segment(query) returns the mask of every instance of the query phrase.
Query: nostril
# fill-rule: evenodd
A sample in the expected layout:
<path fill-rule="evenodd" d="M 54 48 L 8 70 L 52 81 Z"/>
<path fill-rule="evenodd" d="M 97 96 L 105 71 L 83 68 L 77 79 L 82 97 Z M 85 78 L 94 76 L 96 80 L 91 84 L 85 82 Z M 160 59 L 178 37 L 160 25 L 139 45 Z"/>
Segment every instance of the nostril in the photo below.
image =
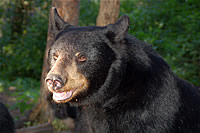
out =
<path fill-rule="evenodd" d="M 47 79 L 46 82 L 47 86 L 51 87 L 52 89 L 53 87 L 53 81 L 51 79 Z"/>
<path fill-rule="evenodd" d="M 55 80 L 53 84 L 55 90 L 58 89 L 62 87 L 62 83 L 58 80 Z"/>
<path fill-rule="evenodd" d="M 59 76 L 61 75 L 53 74 L 48 74 L 47 78 L 46 79 L 46 83 L 49 89 L 52 89 L 57 90 L 63 87 L 64 85 L 64 83 L 61 77 Z"/>

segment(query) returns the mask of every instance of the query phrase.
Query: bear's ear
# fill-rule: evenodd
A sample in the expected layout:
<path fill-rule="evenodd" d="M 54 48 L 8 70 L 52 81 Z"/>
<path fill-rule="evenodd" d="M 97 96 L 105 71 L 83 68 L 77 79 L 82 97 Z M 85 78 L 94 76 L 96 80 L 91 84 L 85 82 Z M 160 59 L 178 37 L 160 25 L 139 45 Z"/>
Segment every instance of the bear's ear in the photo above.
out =
<path fill-rule="evenodd" d="M 108 39 L 112 41 L 117 42 L 123 39 L 126 35 L 129 28 L 130 21 L 128 16 L 127 15 L 123 15 L 123 16 L 119 18 L 115 24 L 111 24 L 107 26 L 105 27 L 107 27 L 106 30 L 106 35 Z"/>
<path fill-rule="evenodd" d="M 55 35 L 56 34 L 65 28 L 66 27 L 71 25 L 69 24 L 62 19 L 59 15 L 56 8 L 54 7 L 52 7 L 52 18 L 51 23 L 52 31 Z"/>

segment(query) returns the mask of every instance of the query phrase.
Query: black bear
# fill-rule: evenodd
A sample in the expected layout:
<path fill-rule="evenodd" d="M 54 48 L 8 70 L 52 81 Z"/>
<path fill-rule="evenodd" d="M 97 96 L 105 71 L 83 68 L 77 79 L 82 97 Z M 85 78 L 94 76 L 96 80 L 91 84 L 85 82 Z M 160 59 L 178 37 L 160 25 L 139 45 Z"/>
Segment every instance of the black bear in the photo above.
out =
<path fill-rule="evenodd" d="M 123 15 L 115 24 L 111 24 L 104 27 L 91 26 L 83 27 L 73 26 L 62 20 L 58 14 L 55 8 L 53 8 L 54 15 L 51 28 L 55 37 L 55 39 L 49 51 L 48 60 L 50 69 L 45 80 L 49 90 L 53 95 L 53 100 L 57 103 L 64 103 L 68 102 L 72 105 L 78 105 L 81 109 L 76 125 L 75 132 L 78 133 L 200 133 L 200 93 L 197 88 L 176 76 L 172 71 L 169 65 L 153 50 L 152 46 L 135 38 L 127 33 L 129 26 L 129 18 Z"/>
<path fill-rule="evenodd" d="M 14 133 L 14 123 L 13 119 L 5 106 L 6 105 L 3 105 L 0 101 L 0 133 Z"/>

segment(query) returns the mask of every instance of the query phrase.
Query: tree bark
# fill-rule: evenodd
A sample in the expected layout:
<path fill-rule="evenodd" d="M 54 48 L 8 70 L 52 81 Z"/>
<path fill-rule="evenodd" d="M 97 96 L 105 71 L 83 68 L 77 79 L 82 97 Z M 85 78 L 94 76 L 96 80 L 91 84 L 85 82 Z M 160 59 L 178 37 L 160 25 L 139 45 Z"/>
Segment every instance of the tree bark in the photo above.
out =
<path fill-rule="evenodd" d="M 69 23 L 70 24 L 74 25 L 78 25 L 79 15 L 79 6 L 80 0 L 53 0 L 53 6 L 57 8 L 59 14 L 63 19 L 65 21 Z"/>
<path fill-rule="evenodd" d="M 49 49 L 52 44 L 55 37 L 52 33 L 51 29 L 52 11 L 50 8 L 49 17 L 49 22 L 48 31 L 47 42 L 44 57 L 43 62 L 43 66 L 41 78 L 40 95 L 40 99 L 39 103 L 41 108 L 40 115 L 40 122 L 49 121 L 50 123 L 53 119 L 54 118 L 53 111 L 50 106 L 49 102 L 52 102 L 48 100 L 49 96 L 51 97 L 46 85 L 45 80 L 47 74 L 49 70 L 49 66 L 47 62 L 48 53 Z M 53 0 L 52 2 L 52 6 L 57 8 L 59 14 L 64 20 L 65 21 L 73 25 L 77 25 L 78 24 L 79 16 L 79 6 L 80 0 Z"/>
<path fill-rule="evenodd" d="M 116 22 L 117 19 L 119 14 L 120 4 L 120 0 L 101 0 L 99 11 L 99 14 L 97 18 L 96 25 L 99 26 L 104 26 L 108 24 L 112 24 Z"/>

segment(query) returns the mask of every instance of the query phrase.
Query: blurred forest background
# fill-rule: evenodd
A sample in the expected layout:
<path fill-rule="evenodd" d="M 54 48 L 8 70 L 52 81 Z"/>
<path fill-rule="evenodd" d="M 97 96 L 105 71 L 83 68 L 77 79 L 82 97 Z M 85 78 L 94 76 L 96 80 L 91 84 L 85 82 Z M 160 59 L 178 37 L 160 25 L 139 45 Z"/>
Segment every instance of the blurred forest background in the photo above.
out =
<path fill-rule="evenodd" d="M 38 101 L 40 90 L 40 80 L 47 35 L 48 25 L 48 18 L 51 1 L 33 0 L 22 0 L 23 4 L 17 0 L 1 0 L 0 3 L 0 93 L 6 93 L 10 90 L 8 95 L 15 97 L 18 102 L 14 104 L 9 105 L 9 109 L 13 110 L 17 108 L 23 113 L 34 105 Z M 199 0 L 120 0 L 120 16 L 126 14 L 130 17 L 131 23 L 129 33 L 146 42 L 152 44 L 154 49 L 170 64 L 174 72 L 183 79 L 187 80 L 197 86 L 200 86 L 200 4 Z M 99 0 L 80 0 L 80 13 L 79 26 L 95 25 L 99 7 Z"/>

